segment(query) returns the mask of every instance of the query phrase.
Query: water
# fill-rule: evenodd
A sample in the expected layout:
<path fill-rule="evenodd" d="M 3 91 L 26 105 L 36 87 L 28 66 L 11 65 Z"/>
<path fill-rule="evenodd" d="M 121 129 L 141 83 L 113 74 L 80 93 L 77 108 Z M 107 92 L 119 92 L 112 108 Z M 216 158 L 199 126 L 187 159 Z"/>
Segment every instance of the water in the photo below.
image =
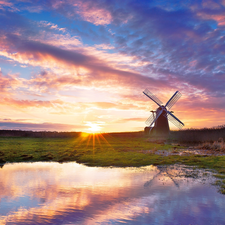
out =
<path fill-rule="evenodd" d="M 83 224 L 87 225 L 92 224 L 190 224 L 225 224 L 225 196 L 218 193 L 216 187 L 210 184 L 214 179 L 208 171 L 192 170 L 183 166 L 158 167 L 150 166 L 138 168 L 108 168 L 88 167 L 75 163 L 50 163 L 38 162 L 36 163 L 25 163 L 5 164 L 0 170 L 0 224 Z"/>

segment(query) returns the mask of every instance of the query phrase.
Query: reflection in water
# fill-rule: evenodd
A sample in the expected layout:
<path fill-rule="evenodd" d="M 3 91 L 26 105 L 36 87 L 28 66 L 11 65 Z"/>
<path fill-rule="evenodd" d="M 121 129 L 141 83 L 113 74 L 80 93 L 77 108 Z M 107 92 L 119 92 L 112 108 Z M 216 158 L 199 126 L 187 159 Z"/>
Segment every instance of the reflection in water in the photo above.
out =
<path fill-rule="evenodd" d="M 209 184 L 213 179 L 208 171 L 204 173 L 197 170 L 193 173 L 181 166 L 159 167 L 150 166 L 138 168 L 108 168 L 88 167 L 74 163 L 42 163 L 24 163 L 6 164 L 0 171 L 0 224 L 94 224 L 175 224 L 224 224 L 225 197 L 217 192 L 215 187 Z M 202 176 L 197 176 L 201 173 Z"/>

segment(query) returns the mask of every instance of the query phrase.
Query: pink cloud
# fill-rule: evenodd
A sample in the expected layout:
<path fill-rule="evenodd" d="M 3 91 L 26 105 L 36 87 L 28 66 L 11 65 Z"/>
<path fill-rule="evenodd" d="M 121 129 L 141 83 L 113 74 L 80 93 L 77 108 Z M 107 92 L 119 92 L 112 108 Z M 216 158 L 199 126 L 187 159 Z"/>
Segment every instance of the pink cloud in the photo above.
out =
<path fill-rule="evenodd" d="M 80 1 L 82 0 L 73 1 L 69 0 L 63 1 L 56 0 L 58 1 L 50 1 L 49 6 L 58 11 L 71 18 L 75 16 L 75 14 L 79 14 L 83 20 L 85 20 L 92 23 L 96 25 L 104 25 L 109 24 L 112 20 L 112 16 L 110 12 L 103 6 L 101 5 L 96 1 Z M 69 8 L 70 10 L 66 12 L 65 11 L 66 8 Z"/>
<path fill-rule="evenodd" d="M 198 16 L 205 20 L 213 20 L 217 22 L 218 24 L 218 26 L 224 26 L 225 24 L 225 17 L 224 13 L 222 14 L 209 14 L 205 12 L 200 12 L 196 14 L 198 15 Z"/>
<path fill-rule="evenodd" d="M 57 74 L 45 72 L 43 72 L 40 74 L 35 76 L 28 81 L 28 82 L 31 86 L 30 87 L 31 91 L 33 89 L 35 89 L 41 92 L 49 92 L 51 88 L 52 89 L 59 90 L 65 89 L 68 87 L 74 86 L 78 86 L 82 83 L 82 79 L 81 79 L 78 77 L 73 77 L 69 75 L 59 76 Z"/>
<path fill-rule="evenodd" d="M 8 1 L 0 0 L 0 9 L 4 9 L 5 7 L 14 8 L 12 3 Z"/>
<path fill-rule="evenodd" d="M 111 13 L 104 8 L 100 8 L 102 7 L 100 5 L 92 4 L 95 2 L 88 2 L 78 1 L 80 2 L 73 4 L 76 6 L 78 6 L 79 10 L 78 14 L 79 13 L 83 19 L 96 25 L 103 25 L 110 24 L 112 20 L 112 16 Z"/>
<path fill-rule="evenodd" d="M 25 100 L 10 98 L 4 97 L 0 99 L 0 104 L 3 105 L 9 105 L 13 107 L 22 108 L 39 107 L 37 108 L 44 107 L 54 107 L 54 104 L 63 104 L 63 102 L 59 100 L 48 101 L 36 100 Z"/>
<path fill-rule="evenodd" d="M 4 76 L 0 70 L 0 93 L 6 95 L 12 95 L 12 92 L 16 89 L 20 87 L 22 83 L 21 79 L 16 75 L 9 74 Z"/>

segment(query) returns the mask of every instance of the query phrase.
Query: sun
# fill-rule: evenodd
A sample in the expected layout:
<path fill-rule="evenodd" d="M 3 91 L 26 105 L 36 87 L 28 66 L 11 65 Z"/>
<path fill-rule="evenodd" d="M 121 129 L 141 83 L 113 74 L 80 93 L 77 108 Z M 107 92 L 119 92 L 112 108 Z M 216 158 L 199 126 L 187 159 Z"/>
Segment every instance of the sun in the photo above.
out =
<path fill-rule="evenodd" d="M 90 122 L 89 121 L 87 125 L 89 126 L 88 131 L 91 133 L 99 133 L 99 131 L 103 128 L 98 124 Z"/>

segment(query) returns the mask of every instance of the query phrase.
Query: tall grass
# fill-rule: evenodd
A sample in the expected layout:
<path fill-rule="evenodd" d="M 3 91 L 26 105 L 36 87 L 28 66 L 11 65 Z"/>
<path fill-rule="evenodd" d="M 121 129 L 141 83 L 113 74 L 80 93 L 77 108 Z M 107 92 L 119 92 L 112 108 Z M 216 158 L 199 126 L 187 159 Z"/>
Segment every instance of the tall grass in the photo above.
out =
<path fill-rule="evenodd" d="M 223 126 L 214 127 L 214 128 L 194 129 L 189 129 L 177 131 L 171 131 L 169 136 L 169 140 L 173 140 L 178 142 L 181 143 L 188 143 L 197 144 L 205 142 L 213 143 L 218 140 L 221 139 L 224 141 L 225 141 L 225 125 L 221 125 Z"/>
<path fill-rule="evenodd" d="M 203 143 L 198 146 L 201 149 L 210 150 L 224 152 L 225 150 L 225 144 L 222 138 L 219 139 L 219 140 L 212 143 L 206 142 Z"/>

